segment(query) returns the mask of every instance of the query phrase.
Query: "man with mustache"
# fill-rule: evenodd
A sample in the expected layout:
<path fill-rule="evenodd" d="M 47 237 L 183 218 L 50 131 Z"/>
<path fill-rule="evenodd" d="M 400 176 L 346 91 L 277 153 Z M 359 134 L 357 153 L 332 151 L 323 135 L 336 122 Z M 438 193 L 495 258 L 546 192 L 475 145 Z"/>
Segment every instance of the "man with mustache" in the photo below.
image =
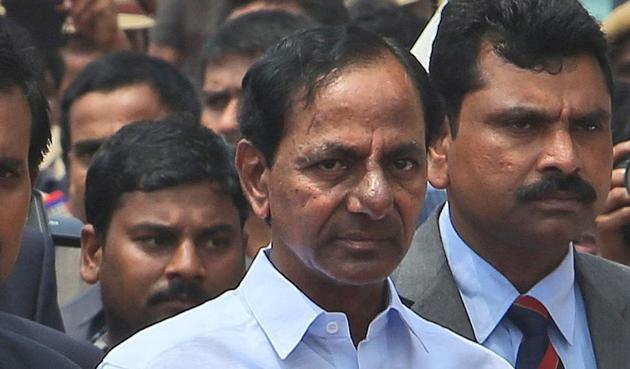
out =
<path fill-rule="evenodd" d="M 240 188 L 230 147 L 219 136 L 201 125 L 191 116 L 171 116 L 163 120 L 134 123 L 121 129 L 96 153 L 88 170 L 86 184 L 86 216 L 88 224 L 83 228 L 81 236 L 81 277 L 91 283 L 100 282 L 106 326 L 92 338 L 99 347 L 110 348 L 146 326 L 204 302 L 237 285 L 244 273 L 246 237 L 242 229 L 248 209 Z"/>
<path fill-rule="evenodd" d="M 447 189 L 448 202 L 417 231 L 410 251 L 396 274 L 400 294 L 414 301 L 413 309 L 424 317 L 445 326 L 493 350 L 517 368 L 625 368 L 630 360 L 630 288 L 630 269 L 595 257 L 575 252 L 572 245 L 603 208 L 610 183 L 612 152 L 610 124 L 612 79 L 606 56 L 605 40 L 597 24 L 576 0 L 452 0 L 443 8 L 430 62 L 430 73 L 445 101 L 448 122 L 439 138 L 431 143 L 429 151 L 429 179 L 435 187 Z"/>
<path fill-rule="evenodd" d="M 327 369 L 456 368 L 499 369 L 511 366 L 488 350 L 418 316 L 404 305 L 388 277 L 406 253 L 414 231 L 426 184 L 426 143 L 443 120 L 425 72 L 411 54 L 358 27 L 319 27 L 291 34 L 271 49 L 248 70 L 243 81 L 243 98 L 239 118 L 243 138 L 237 145 L 236 163 L 243 188 L 255 214 L 272 225 L 271 246 L 260 250 L 239 287 L 209 302 L 146 329 L 112 350 L 101 365 L 101 369 L 146 368 L 212 368 Z"/>

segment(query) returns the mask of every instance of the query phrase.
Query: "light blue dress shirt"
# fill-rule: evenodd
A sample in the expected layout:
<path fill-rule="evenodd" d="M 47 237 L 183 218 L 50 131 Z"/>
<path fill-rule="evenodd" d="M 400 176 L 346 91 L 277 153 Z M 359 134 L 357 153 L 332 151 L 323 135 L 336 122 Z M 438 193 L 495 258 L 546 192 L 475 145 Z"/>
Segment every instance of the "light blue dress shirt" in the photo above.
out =
<path fill-rule="evenodd" d="M 366 338 L 355 348 L 351 339 L 347 318 L 343 313 L 327 312 L 321 309 L 275 269 L 268 259 L 268 249 L 264 249 L 257 256 L 241 284 L 236 290 L 227 292 L 216 299 L 142 331 L 112 350 L 100 365 L 99 369 L 162 368 L 218 368 L 222 369 L 243 368 L 277 369 L 281 368 L 346 369 L 360 368 L 405 369 L 421 368 L 442 369 L 450 368 L 509 369 L 509 364 L 495 354 L 479 345 L 464 339 L 441 327 L 422 319 L 402 304 L 391 281 L 387 282 L 390 297 L 388 306 L 370 324 Z"/>
<path fill-rule="evenodd" d="M 522 336 L 520 330 L 504 316 L 511 305 L 519 295 L 518 291 L 504 276 L 466 245 L 457 233 L 452 224 L 448 205 L 443 207 L 439 217 L 439 227 L 447 259 L 472 325 L 476 340 L 498 354 L 514 365 Z M 596 369 L 596 365 L 584 303 L 579 287 L 575 281 L 573 247 L 558 267 L 533 287 L 527 294 L 539 300 L 548 310 L 555 324 L 549 330 L 550 339 L 565 367 L 572 369 Z"/>

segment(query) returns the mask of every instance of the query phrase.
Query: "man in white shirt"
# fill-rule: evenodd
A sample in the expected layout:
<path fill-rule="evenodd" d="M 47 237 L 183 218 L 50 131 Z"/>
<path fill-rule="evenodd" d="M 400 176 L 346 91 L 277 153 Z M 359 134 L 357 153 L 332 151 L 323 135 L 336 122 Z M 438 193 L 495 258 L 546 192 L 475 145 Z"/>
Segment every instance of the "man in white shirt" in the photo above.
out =
<path fill-rule="evenodd" d="M 443 118 L 424 71 L 411 55 L 370 33 L 350 26 L 311 29 L 289 36 L 253 65 L 243 80 L 244 93 L 239 119 L 243 139 L 238 143 L 236 161 L 242 186 L 255 214 L 272 224 L 272 245 L 259 253 L 241 285 L 234 291 L 137 334 L 110 352 L 99 368 L 402 368 L 511 368 L 507 363 L 487 350 L 417 316 L 403 305 L 388 277 L 406 253 L 422 203 L 426 180 L 426 143 L 437 131 Z"/>
<path fill-rule="evenodd" d="M 445 100 L 448 125 L 429 149 L 429 178 L 434 187 L 447 189 L 448 203 L 419 229 L 394 279 L 402 295 L 415 301 L 414 310 L 427 319 L 443 325 L 494 350 L 517 368 L 611 369 L 625 367 L 630 359 L 630 321 L 627 312 L 630 307 L 630 269 L 575 251 L 570 244 L 592 225 L 595 217 L 603 208 L 610 185 L 612 158 L 610 122 L 612 79 L 606 56 L 606 43 L 599 27 L 577 0 L 449 0 L 442 13 L 430 61 L 430 77 Z"/>

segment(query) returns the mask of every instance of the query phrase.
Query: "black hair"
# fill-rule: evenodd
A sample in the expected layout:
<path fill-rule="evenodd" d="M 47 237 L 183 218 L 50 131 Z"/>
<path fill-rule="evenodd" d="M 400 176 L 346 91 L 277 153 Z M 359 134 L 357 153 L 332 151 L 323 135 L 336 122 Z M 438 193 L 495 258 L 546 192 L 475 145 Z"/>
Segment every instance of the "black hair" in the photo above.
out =
<path fill-rule="evenodd" d="M 416 41 L 422 30 L 427 22 L 427 19 L 419 17 L 402 7 L 391 4 L 384 5 L 365 3 L 356 5 L 351 10 L 352 19 L 351 24 L 358 26 L 375 33 L 382 37 L 387 37 L 393 39 L 405 49 L 410 49 Z"/>
<path fill-rule="evenodd" d="M 430 74 L 435 87 L 443 95 L 453 137 L 457 132 L 457 119 L 459 115 L 462 101 L 465 95 L 483 86 L 479 71 L 478 58 L 481 46 L 485 42 L 489 43 L 497 55 L 518 67 L 542 72 L 557 73 L 562 70 L 562 59 L 587 53 L 595 57 L 601 69 L 609 90 L 612 94 L 612 77 L 606 54 L 606 41 L 598 23 L 594 20 L 577 0 L 450 0 L 443 10 L 430 61 Z"/>
<path fill-rule="evenodd" d="M 204 65 L 208 63 L 212 64 L 222 60 L 227 56 L 232 56 L 236 55 L 254 58 L 262 54 L 265 50 L 278 42 L 284 37 L 296 31 L 314 26 L 314 23 L 305 17 L 284 11 L 268 10 L 248 13 L 233 19 L 221 26 L 216 35 L 209 40 L 204 51 Z"/>
<path fill-rule="evenodd" d="M 230 146 L 219 136 L 209 129 L 199 124 L 188 114 L 176 114 L 160 120 L 142 121 L 126 125 L 105 142 L 92 159 L 86 177 L 85 209 L 87 222 L 93 225 L 97 233 L 103 237 L 106 233 L 114 212 L 120 205 L 123 194 L 136 191 L 149 192 L 185 184 L 208 182 L 231 198 L 238 211 L 242 227 L 246 219 L 249 207 L 242 193 L 236 170 L 233 163 L 233 152 Z"/>
<path fill-rule="evenodd" d="M 347 9 L 342 0 L 232 0 L 232 9 L 240 7 L 256 1 L 260 1 L 271 4 L 292 4 L 296 5 L 303 10 L 304 14 L 320 25 L 338 25 L 345 24 L 349 19 L 349 14 Z"/>
<path fill-rule="evenodd" d="M 28 154 L 28 164 L 31 174 L 36 173 L 40 164 L 48 150 L 51 137 L 48 110 L 48 104 L 42 89 L 42 75 L 41 62 L 38 58 L 38 54 L 26 31 L 14 23 L 0 16 L 0 90 L 6 92 L 17 86 L 24 93 L 30 109 L 31 119 L 30 140 Z"/>
<path fill-rule="evenodd" d="M 269 166 L 273 165 L 275 152 L 284 132 L 284 125 L 288 114 L 296 102 L 302 101 L 308 106 L 313 100 L 317 91 L 348 66 L 367 65 L 391 55 L 403 66 L 417 91 L 424 114 L 427 142 L 434 138 L 443 120 L 443 116 L 440 103 L 429 82 L 426 72 L 419 63 L 410 53 L 370 32 L 354 26 L 338 26 L 314 28 L 298 32 L 288 37 L 272 48 L 250 68 L 243 80 L 243 98 L 238 117 L 241 134 L 262 152 Z"/>
<path fill-rule="evenodd" d="M 69 125 L 69 113 L 73 103 L 79 98 L 91 92 L 109 92 L 127 86 L 144 83 L 148 84 L 160 98 L 162 103 L 173 113 L 189 112 L 198 121 L 201 113 L 200 102 L 193 86 L 189 80 L 185 77 L 173 66 L 162 60 L 135 52 L 124 51 L 108 54 L 88 64 L 76 77 L 66 90 L 61 102 L 61 114 L 60 119 L 63 156 L 66 163 L 71 141 Z"/>

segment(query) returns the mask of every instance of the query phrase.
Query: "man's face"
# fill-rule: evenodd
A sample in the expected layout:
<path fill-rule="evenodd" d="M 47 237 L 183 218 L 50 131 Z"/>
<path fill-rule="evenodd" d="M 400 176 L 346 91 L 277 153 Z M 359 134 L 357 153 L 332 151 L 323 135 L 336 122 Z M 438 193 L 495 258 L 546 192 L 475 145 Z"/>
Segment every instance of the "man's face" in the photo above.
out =
<path fill-rule="evenodd" d="M 30 142 L 31 118 L 30 110 L 25 96 L 19 88 L 16 87 L 0 92 L 0 240 L 0 281 L 4 280 L 11 271 L 19 250 L 22 231 L 26 220 L 31 188 L 31 182 L 28 164 L 28 153 Z"/>
<path fill-rule="evenodd" d="M 149 85 L 142 83 L 123 87 L 110 91 L 101 92 L 97 91 L 88 93 L 75 100 L 69 111 L 70 151 L 68 156 L 69 162 L 69 186 L 70 210 L 75 217 L 85 221 L 84 199 L 86 174 L 89 163 L 93 155 L 103 142 L 110 137 L 123 126 L 135 121 L 161 118 L 167 114 L 167 109 L 161 102 L 159 97 Z"/>
<path fill-rule="evenodd" d="M 87 247 L 90 242 L 84 242 L 82 252 L 96 256 L 100 263 L 91 269 L 83 257 L 82 274 L 90 283 L 100 279 L 104 304 L 110 330 L 113 335 L 127 336 L 149 324 L 173 315 L 217 296 L 226 290 L 236 287 L 244 272 L 244 236 L 241 229 L 238 211 L 230 196 L 217 191 L 210 182 L 180 185 L 152 192 L 134 192 L 123 194 L 119 208 L 114 212 L 103 244 L 93 248 Z"/>
<path fill-rule="evenodd" d="M 399 263 L 408 249 L 422 202 L 426 185 L 426 158 L 423 113 L 417 93 L 404 69 L 393 57 L 388 56 L 371 64 L 347 68 L 331 83 L 321 88 L 312 104 L 305 107 L 302 101 L 296 101 L 288 115 L 284 133 L 277 150 L 275 163 L 268 171 L 268 200 L 272 223 L 272 261 L 293 282 L 305 289 L 334 285 L 373 286 L 380 285 Z"/>
<path fill-rule="evenodd" d="M 612 156 L 610 125 L 610 97 L 601 71 L 594 57 L 584 55 L 562 59 L 562 69 L 554 73 L 521 69 L 497 56 L 489 47 L 483 47 L 479 59 L 479 69 L 485 86 L 466 95 L 462 103 L 456 138 L 445 136 L 438 144 L 437 156 L 432 149 L 430 179 L 436 187 L 447 187 L 453 223 L 460 234 L 473 248 L 503 246 L 545 249 L 557 255 L 592 224 L 594 217 L 601 209 L 609 187 Z"/>
<path fill-rule="evenodd" d="M 215 63 L 211 63 L 206 67 L 202 89 L 203 110 L 202 119 L 202 124 L 225 137 L 228 142 L 234 143 L 240 138 L 240 134 L 237 119 L 237 109 L 242 90 L 241 87 L 241 82 L 248 69 L 254 61 L 254 58 L 239 56 L 228 56 Z"/>

